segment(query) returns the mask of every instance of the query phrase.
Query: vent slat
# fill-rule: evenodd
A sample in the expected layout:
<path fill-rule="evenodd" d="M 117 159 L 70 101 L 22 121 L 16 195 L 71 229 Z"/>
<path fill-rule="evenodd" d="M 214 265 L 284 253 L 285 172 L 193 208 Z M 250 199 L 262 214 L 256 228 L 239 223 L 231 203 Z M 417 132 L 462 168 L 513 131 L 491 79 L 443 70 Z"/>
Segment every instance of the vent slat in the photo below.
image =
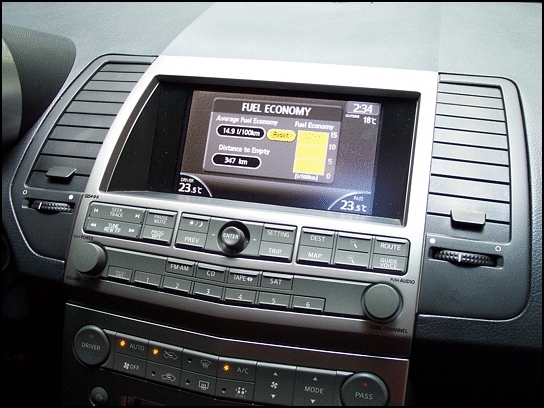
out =
<path fill-rule="evenodd" d="M 453 159 L 455 160 L 502 165 L 506 166 L 509 164 L 508 159 L 508 152 L 503 150 L 490 149 L 466 146 L 452 145 L 441 143 L 434 143 L 433 150 L 433 158 Z"/>
<path fill-rule="evenodd" d="M 89 81 L 83 88 L 83 90 L 100 91 L 107 91 L 130 92 L 133 88 L 136 83 L 126 82 L 104 81 Z"/>
<path fill-rule="evenodd" d="M 108 132 L 108 129 L 90 128 L 80 127 L 60 126 L 56 126 L 53 131 L 49 137 L 50 140 L 67 140 L 74 141 L 89 142 L 102 143 L 104 140 Z"/>
<path fill-rule="evenodd" d="M 94 114 L 111 115 L 116 116 L 122 106 L 122 103 L 93 102 L 78 101 L 74 101 L 67 108 L 66 112 L 75 113 Z"/>
<path fill-rule="evenodd" d="M 97 91 L 82 91 L 73 99 L 78 101 L 101 102 L 111 102 L 124 103 L 129 94 L 128 92 L 119 92 Z"/>
<path fill-rule="evenodd" d="M 64 156 L 84 158 L 96 158 L 101 147 L 101 144 L 77 142 L 58 141 L 54 140 L 47 141 L 42 153 L 43 154 L 59 156 Z"/>
<path fill-rule="evenodd" d="M 478 132 L 506 135 L 506 126 L 504 122 L 500 122 L 465 118 L 453 117 L 437 115 L 435 119 L 435 127 L 439 128 L 454 129 Z"/>
<path fill-rule="evenodd" d="M 437 105 L 436 114 L 440 115 L 444 115 L 458 117 L 470 118 L 488 120 L 496 121 L 500 121 L 504 122 L 505 119 L 503 110 L 482 108 L 480 107 L 466 106 L 438 103 Z"/>
<path fill-rule="evenodd" d="M 438 92 L 457 94 L 477 96 L 496 98 L 502 99 L 501 91 L 496 87 L 492 87 L 469 85 L 465 85 L 445 83 L 440 82 L 438 86 Z"/>
<path fill-rule="evenodd" d="M 436 142 L 440 142 L 478 147 L 483 147 L 501 149 L 506 150 L 508 147 L 506 135 L 497 135 L 484 133 L 472 132 L 448 129 L 443 129 L 435 128 L 434 141 Z"/>
<path fill-rule="evenodd" d="M 437 103 L 442 103 L 468 106 L 481 107 L 493 109 L 503 109 L 502 99 L 500 99 L 468 95 L 457 94 L 443 93 L 438 93 L 437 98 Z"/>
<path fill-rule="evenodd" d="M 76 126 L 96 128 L 100 128 L 109 129 L 111 126 L 116 116 L 93 115 L 83 114 L 69 113 L 65 113 L 59 121 L 59 125 Z"/>
<path fill-rule="evenodd" d="M 105 81 L 128 82 L 137 82 L 141 78 L 142 74 L 138 73 L 116 72 L 99 72 L 92 78 L 94 82 L 95 81 Z"/>
<path fill-rule="evenodd" d="M 508 184 L 509 182 L 509 171 L 508 167 L 492 165 L 454 161 L 439 159 L 432 159 L 431 174 L 436 175 L 446 176 L 484 181 L 489 181 Z"/>
<path fill-rule="evenodd" d="M 472 198 L 509 203 L 510 199 L 510 190 L 508 185 L 497 184 L 460 179 L 454 179 L 438 176 L 431 176 L 429 192 L 436 194 L 447 195 L 465 198 Z"/>

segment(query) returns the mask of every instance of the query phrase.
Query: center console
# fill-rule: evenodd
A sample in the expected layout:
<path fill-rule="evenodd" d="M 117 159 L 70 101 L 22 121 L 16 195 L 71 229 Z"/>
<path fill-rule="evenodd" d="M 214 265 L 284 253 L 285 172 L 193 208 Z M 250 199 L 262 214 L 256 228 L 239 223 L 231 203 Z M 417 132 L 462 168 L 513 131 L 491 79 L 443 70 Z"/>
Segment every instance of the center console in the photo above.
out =
<path fill-rule="evenodd" d="M 65 338 L 73 343 L 64 347 L 66 404 L 123 405 L 239 404 L 288 405 L 403 405 L 406 401 L 407 381 L 425 239 L 424 233 L 438 77 L 437 73 L 312 64 L 160 56 L 145 72 L 115 118 L 103 144 L 78 207 L 64 277 L 70 301 L 66 307 Z"/>

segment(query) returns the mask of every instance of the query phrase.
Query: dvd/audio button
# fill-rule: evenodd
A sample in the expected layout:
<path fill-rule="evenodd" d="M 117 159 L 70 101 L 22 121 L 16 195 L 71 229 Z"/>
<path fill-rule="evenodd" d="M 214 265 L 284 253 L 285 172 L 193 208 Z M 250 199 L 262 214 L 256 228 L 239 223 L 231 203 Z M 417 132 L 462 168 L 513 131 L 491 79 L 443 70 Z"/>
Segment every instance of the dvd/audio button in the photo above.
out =
<path fill-rule="evenodd" d="M 203 248 L 205 244 L 206 240 L 206 234 L 188 231 L 183 230 L 179 230 L 177 236 L 176 242 L 176 246 L 184 247 L 197 248 Z"/>
<path fill-rule="evenodd" d="M 130 269 L 113 266 L 109 266 L 108 269 L 107 276 L 108 278 L 126 282 L 130 282 L 132 275 L 132 270 Z"/>

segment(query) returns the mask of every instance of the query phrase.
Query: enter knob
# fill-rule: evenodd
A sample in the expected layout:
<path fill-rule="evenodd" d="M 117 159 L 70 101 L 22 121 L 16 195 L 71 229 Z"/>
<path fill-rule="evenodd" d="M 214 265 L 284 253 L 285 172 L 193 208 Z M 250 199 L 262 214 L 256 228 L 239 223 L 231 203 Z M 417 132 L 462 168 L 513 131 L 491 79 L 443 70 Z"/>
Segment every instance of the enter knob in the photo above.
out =
<path fill-rule="evenodd" d="M 369 287 L 363 294 L 362 301 L 362 305 L 369 318 L 378 322 L 387 322 L 392 320 L 399 314 L 402 304 L 402 300 L 400 295 L 395 288 L 386 284 L 376 284 Z"/>
<path fill-rule="evenodd" d="M 224 245 L 222 245 L 224 252 L 231 253 L 238 253 L 242 251 L 247 245 L 249 240 L 249 232 L 244 230 L 245 228 L 234 225 L 230 225 L 223 229 L 220 234 L 220 242 Z"/>
<path fill-rule="evenodd" d="M 74 250 L 73 257 L 73 264 L 76 270 L 85 276 L 90 277 L 94 277 L 99 275 L 105 267 L 107 259 L 107 255 L 104 249 L 100 246 L 94 243 L 88 242 L 81 244 Z"/>

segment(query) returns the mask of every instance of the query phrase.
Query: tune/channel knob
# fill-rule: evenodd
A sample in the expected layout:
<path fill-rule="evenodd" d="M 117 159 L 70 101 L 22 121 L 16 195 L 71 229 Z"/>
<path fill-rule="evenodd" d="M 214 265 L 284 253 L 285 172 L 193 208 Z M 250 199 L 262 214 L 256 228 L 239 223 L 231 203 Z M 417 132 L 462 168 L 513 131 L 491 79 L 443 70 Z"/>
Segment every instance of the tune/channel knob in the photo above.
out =
<path fill-rule="evenodd" d="M 86 277 L 94 277 L 99 275 L 105 267 L 107 259 L 106 251 L 100 246 L 94 243 L 88 242 L 81 244 L 74 250 L 73 257 L 73 264 L 75 269 Z"/>
<path fill-rule="evenodd" d="M 375 284 L 366 289 L 362 297 L 362 306 L 369 318 L 378 322 L 387 322 L 393 320 L 398 314 L 402 306 L 402 300 L 400 295 L 395 288 L 386 284 Z"/>

